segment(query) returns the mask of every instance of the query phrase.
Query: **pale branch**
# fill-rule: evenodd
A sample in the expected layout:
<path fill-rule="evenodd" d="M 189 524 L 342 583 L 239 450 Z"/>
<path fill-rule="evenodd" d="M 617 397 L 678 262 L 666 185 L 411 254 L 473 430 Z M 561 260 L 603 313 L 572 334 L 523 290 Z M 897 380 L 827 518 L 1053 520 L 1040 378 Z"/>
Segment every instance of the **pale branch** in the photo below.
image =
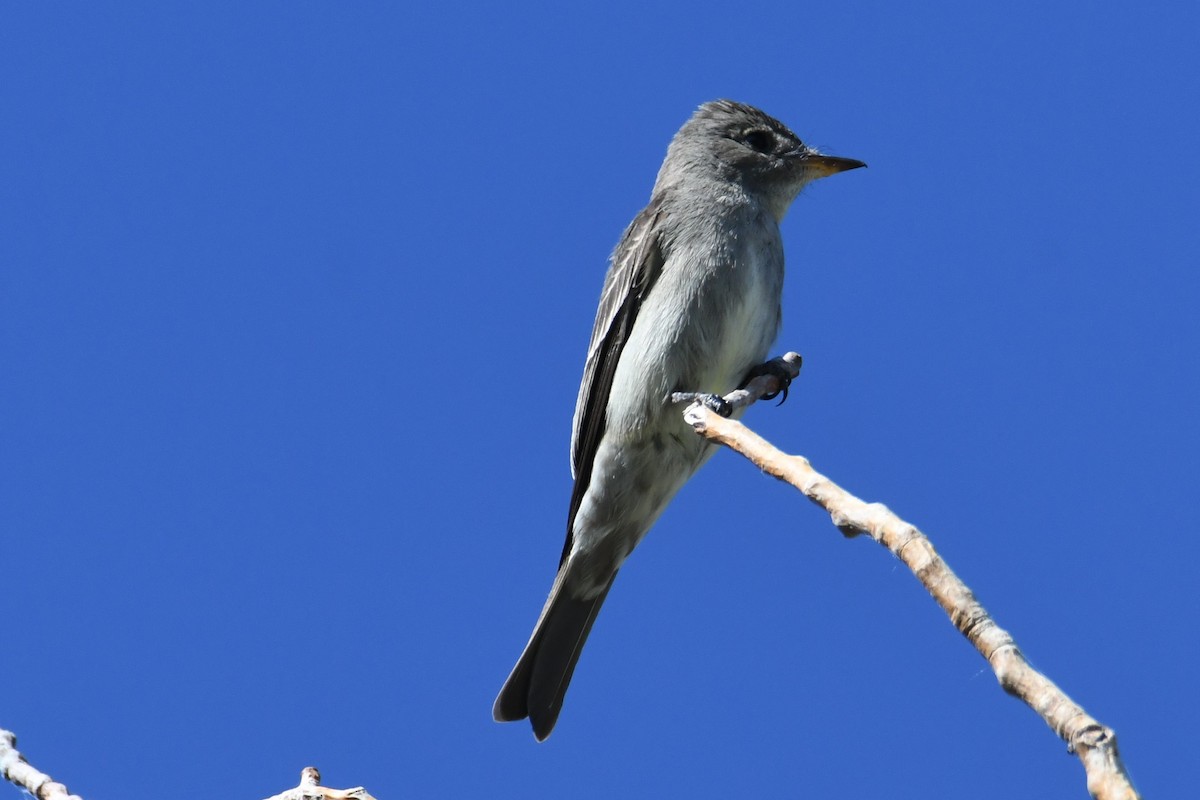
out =
<path fill-rule="evenodd" d="M 298 786 L 265 799 L 268 800 L 375 800 L 363 787 L 357 787 L 350 789 L 334 789 L 320 785 L 320 774 L 316 767 L 310 766 L 302 770 L 300 782 Z"/>
<path fill-rule="evenodd" d="M 16 737 L 14 733 L 0 729 L 0 775 L 18 787 L 27 791 L 40 800 L 82 800 L 79 796 L 70 794 L 64 785 L 53 781 L 50 776 L 37 770 L 28 763 L 24 757 L 16 748 Z"/>
<path fill-rule="evenodd" d="M 79 796 L 69 794 L 65 786 L 52 780 L 49 776 L 29 765 L 22 754 L 16 750 L 16 735 L 0 728 L 0 776 L 41 800 L 83 800 Z M 375 800 L 362 786 L 349 789 L 336 789 L 320 786 L 320 773 L 315 767 L 306 767 L 301 774 L 300 785 L 273 796 L 266 800 Z"/>
<path fill-rule="evenodd" d="M 813 468 L 805 457 L 785 454 L 738 421 L 724 418 L 697 402 L 684 409 L 684 418 L 698 434 L 741 454 L 765 472 L 793 486 L 829 513 L 834 524 L 847 538 L 865 534 L 889 550 L 906 565 L 947 614 L 955 626 L 990 664 L 1002 688 L 1031 706 L 1080 759 L 1085 769 L 1088 792 L 1098 800 L 1134 800 L 1139 797 L 1123 767 L 1114 731 L 1095 720 L 1044 675 L 1031 667 L 1008 632 L 999 627 L 965 584 L 951 570 L 923 533 L 878 503 L 867 503 L 853 496 Z M 775 376 L 761 376 L 724 399 L 737 410 L 781 388 Z M 800 359 L 794 352 L 774 361 L 798 375 Z"/>

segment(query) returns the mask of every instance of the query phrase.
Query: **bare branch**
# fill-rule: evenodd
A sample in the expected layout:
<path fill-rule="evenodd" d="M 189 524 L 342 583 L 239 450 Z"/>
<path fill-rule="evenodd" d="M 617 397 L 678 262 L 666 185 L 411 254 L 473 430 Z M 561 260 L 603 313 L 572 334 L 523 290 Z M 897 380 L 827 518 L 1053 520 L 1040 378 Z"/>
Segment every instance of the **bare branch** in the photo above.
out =
<path fill-rule="evenodd" d="M 300 782 L 298 786 L 268 798 L 265 800 L 375 800 L 362 786 L 349 789 L 336 789 L 320 786 L 320 774 L 316 767 L 310 766 L 302 770 Z"/>
<path fill-rule="evenodd" d="M 792 485 L 829 513 L 834 524 L 847 538 L 865 534 L 888 549 L 907 566 L 948 615 L 955 626 L 990 664 L 1002 688 L 1031 707 L 1084 763 L 1088 792 L 1098 800 L 1134 800 L 1138 797 L 1121 762 L 1114 731 L 1095 720 L 1044 675 L 1031 667 L 1008 632 L 999 627 L 965 584 L 951 570 L 923 533 L 878 503 L 865 503 L 813 469 L 807 458 L 785 454 L 736 420 L 724 418 L 698 403 L 684 409 L 684 418 L 698 434 L 740 453 L 765 472 Z M 736 408 L 750 404 L 779 388 L 775 377 L 763 376 L 724 398 Z M 798 357 L 791 352 L 776 362 L 798 364 Z"/>
<path fill-rule="evenodd" d="M 20 752 L 16 750 L 16 737 L 14 733 L 0 729 L 0 774 L 5 779 L 25 790 L 40 800 L 82 800 L 79 796 L 70 794 L 64 785 L 53 781 L 50 776 L 37 770 L 28 763 Z"/>

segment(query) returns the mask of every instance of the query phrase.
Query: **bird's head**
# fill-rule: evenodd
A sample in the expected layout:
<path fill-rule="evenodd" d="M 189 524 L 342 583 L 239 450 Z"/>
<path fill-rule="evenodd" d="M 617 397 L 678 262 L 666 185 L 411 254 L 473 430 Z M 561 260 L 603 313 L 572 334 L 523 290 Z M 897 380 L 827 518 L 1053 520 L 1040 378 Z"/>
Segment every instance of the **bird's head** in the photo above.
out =
<path fill-rule="evenodd" d="M 862 161 L 825 155 L 807 145 L 783 123 L 755 107 L 728 100 L 719 100 L 703 104 L 673 138 L 659 180 L 679 180 L 691 173 L 737 182 L 771 206 L 780 220 L 790 203 L 808 182 L 840 172 L 866 166 Z"/>

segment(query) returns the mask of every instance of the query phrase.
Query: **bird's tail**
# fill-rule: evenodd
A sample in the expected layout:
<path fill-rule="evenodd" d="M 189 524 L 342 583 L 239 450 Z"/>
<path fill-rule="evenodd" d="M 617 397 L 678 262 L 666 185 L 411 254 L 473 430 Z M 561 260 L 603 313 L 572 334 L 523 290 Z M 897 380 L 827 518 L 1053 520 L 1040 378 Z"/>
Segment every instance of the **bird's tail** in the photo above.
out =
<path fill-rule="evenodd" d="M 567 561 L 560 571 L 529 642 L 498 695 L 493 708 L 494 720 L 502 722 L 529 718 L 536 738 L 541 742 L 548 737 L 557 721 L 568 686 L 584 644 L 615 577 L 615 572 L 598 596 L 587 600 L 572 598 L 566 588 L 566 574 L 571 564 Z"/>

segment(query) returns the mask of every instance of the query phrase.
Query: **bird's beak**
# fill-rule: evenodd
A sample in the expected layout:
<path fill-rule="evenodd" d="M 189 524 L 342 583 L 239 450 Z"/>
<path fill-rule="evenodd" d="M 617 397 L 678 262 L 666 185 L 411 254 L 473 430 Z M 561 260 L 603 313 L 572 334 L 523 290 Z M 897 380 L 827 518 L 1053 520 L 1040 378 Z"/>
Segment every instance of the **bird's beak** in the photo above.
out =
<path fill-rule="evenodd" d="M 813 174 L 813 179 L 822 178 L 837 173 L 867 166 L 864 162 L 858 160 L 817 154 L 811 154 L 805 160 L 805 165 Z"/>

